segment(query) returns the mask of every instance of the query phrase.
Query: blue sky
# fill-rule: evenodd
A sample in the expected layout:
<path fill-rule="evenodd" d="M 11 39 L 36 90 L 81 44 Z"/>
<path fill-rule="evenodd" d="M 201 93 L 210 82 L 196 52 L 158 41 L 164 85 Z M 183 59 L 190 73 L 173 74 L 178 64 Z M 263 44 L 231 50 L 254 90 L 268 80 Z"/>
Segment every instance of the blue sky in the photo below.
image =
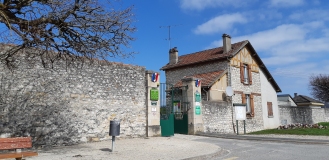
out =
<path fill-rule="evenodd" d="M 329 74 L 329 0 L 122 0 L 119 2 L 123 7 L 134 5 L 133 9 L 135 22 L 134 24 L 138 30 L 133 35 L 136 39 L 128 50 L 138 52 L 134 57 L 127 59 L 116 59 L 111 61 L 113 61 L 142 66 L 149 70 L 157 71 L 169 61 L 169 55 L 168 26 L 170 26 L 171 36 L 171 47 L 177 47 L 180 55 L 188 54 L 206 49 L 222 46 L 222 34 L 225 33 L 231 35 L 233 43 L 244 40 L 249 40 L 282 90 L 282 94 L 289 94 L 293 96 L 294 93 L 311 96 L 308 87 L 309 75 Z M 165 81 L 164 72 L 161 71 L 161 82 Z"/>
<path fill-rule="evenodd" d="M 144 66 L 149 70 L 157 71 L 168 62 L 169 58 L 168 53 L 169 49 L 168 34 L 168 26 L 171 26 L 171 47 L 177 47 L 180 55 L 191 53 L 211 48 L 222 46 L 222 34 L 226 33 L 232 36 L 232 43 L 244 40 L 249 40 L 259 55 L 282 90 L 282 94 L 290 94 L 292 97 L 294 93 L 311 96 L 308 84 L 310 75 L 325 74 L 329 74 L 329 1 L 325 0 L 152 0 L 146 1 L 128 0 L 124 0 L 124 5 L 135 5 L 134 13 L 136 21 L 135 26 L 139 29 L 133 36 L 137 39 L 131 45 L 133 51 L 139 52 L 133 58 L 122 60 L 116 60 L 126 63 Z M 161 81 L 165 82 L 164 72 L 161 72 Z"/>

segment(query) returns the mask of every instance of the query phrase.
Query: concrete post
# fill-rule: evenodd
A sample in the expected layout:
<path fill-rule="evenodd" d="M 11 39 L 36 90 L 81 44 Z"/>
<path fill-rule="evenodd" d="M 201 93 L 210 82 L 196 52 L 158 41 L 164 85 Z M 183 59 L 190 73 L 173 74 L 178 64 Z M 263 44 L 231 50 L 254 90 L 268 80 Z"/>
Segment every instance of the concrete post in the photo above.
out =
<path fill-rule="evenodd" d="M 187 101 L 189 102 L 190 106 L 190 108 L 188 112 L 188 134 L 190 134 L 192 135 L 198 132 L 198 131 L 203 132 L 204 132 L 202 116 L 203 112 L 203 107 L 202 109 L 201 100 L 200 102 L 196 102 L 196 93 L 198 92 L 200 95 L 200 100 L 201 98 L 201 85 L 197 87 L 196 87 L 195 83 L 197 79 L 195 78 L 185 78 L 183 79 L 182 80 L 183 86 L 188 86 L 187 93 Z"/>
<path fill-rule="evenodd" d="M 147 122 L 147 126 L 146 135 L 149 137 L 161 136 L 160 116 L 160 92 L 159 88 L 160 82 L 160 76 L 158 72 L 147 70 L 146 73 L 146 89 L 147 91 L 146 96 Z M 158 78 L 157 81 L 152 81 L 152 77 L 154 73 L 158 74 Z M 156 98 L 156 92 L 157 94 L 158 99 L 154 99 Z M 153 97 L 151 97 L 151 95 L 152 93 Z"/>

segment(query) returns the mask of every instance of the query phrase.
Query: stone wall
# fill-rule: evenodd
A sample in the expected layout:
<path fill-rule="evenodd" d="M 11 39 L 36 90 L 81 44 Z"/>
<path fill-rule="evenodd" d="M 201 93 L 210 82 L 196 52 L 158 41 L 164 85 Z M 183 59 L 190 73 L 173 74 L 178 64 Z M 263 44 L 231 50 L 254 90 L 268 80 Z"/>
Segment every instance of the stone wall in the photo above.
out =
<path fill-rule="evenodd" d="M 101 63 L 100 61 L 89 65 L 86 64 L 78 67 L 66 68 L 64 63 L 55 63 L 53 69 L 46 69 L 37 64 L 27 63 L 22 56 L 17 62 L 19 67 L 11 72 L 1 64 L 0 69 L 0 76 L 1 80 L 0 91 L 0 103 L 1 107 L 0 118 L 0 135 L 21 136 L 29 136 L 33 137 L 33 145 L 41 147 L 45 146 L 68 145 L 84 142 L 101 140 L 109 138 L 109 126 L 110 120 L 116 119 L 121 121 L 120 128 L 121 137 L 138 137 L 146 135 L 146 123 L 147 115 L 146 111 L 145 69 L 144 67 L 134 66 L 117 63 Z"/>
<path fill-rule="evenodd" d="M 327 108 L 321 108 L 301 107 L 297 107 L 283 106 L 279 106 L 280 116 L 281 125 L 292 124 L 298 123 L 307 124 L 312 124 L 320 122 L 329 122 L 329 109 Z"/>
<path fill-rule="evenodd" d="M 222 133 L 220 134 L 234 133 L 232 121 L 232 106 L 228 106 L 228 103 L 223 101 L 224 102 L 208 101 L 202 101 L 203 113 L 203 118 L 204 132 L 209 133 Z"/>

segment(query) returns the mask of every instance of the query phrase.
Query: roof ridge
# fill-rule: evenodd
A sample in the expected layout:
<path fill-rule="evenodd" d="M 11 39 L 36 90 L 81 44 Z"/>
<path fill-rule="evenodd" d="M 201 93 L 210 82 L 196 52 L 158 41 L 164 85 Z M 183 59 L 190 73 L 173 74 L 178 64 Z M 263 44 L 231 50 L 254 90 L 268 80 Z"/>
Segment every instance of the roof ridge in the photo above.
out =
<path fill-rule="evenodd" d="M 213 50 L 221 48 L 223 48 L 223 46 L 219 47 L 216 47 L 203 50 L 195 52 L 189 53 L 179 56 L 180 57 L 186 56 L 199 53 L 201 52 L 210 51 L 208 50 Z M 236 45 L 236 44 L 244 42 L 249 40 L 244 40 L 242 41 L 241 41 L 234 43 L 230 44 L 232 45 Z"/>

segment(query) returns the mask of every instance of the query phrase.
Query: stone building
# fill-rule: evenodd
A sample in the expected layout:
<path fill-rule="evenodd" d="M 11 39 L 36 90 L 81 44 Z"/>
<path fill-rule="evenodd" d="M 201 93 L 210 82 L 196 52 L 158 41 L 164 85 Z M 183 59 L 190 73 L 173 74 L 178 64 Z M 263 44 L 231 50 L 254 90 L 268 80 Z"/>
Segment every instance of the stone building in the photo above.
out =
<path fill-rule="evenodd" d="M 251 44 L 248 40 L 243 41 L 231 44 L 231 38 L 228 34 L 223 34 L 223 45 L 224 46 L 179 56 L 177 48 L 174 48 L 169 51 L 169 63 L 160 69 L 165 71 L 166 79 L 166 83 L 172 84 L 177 87 L 181 87 L 185 78 L 194 78 L 196 81 L 201 80 L 201 89 L 202 102 L 201 110 L 202 116 L 203 132 L 222 133 L 231 133 L 235 132 L 236 125 L 236 115 L 234 111 L 233 104 L 246 104 L 246 128 L 247 132 L 279 127 L 280 123 L 277 97 L 276 93 L 282 91 Z M 233 92 L 233 97 L 227 96 L 225 91 L 229 85 Z M 189 110 L 195 110 L 195 106 L 191 105 Z M 239 127 L 243 127 L 242 122 L 240 121 Z"/>

